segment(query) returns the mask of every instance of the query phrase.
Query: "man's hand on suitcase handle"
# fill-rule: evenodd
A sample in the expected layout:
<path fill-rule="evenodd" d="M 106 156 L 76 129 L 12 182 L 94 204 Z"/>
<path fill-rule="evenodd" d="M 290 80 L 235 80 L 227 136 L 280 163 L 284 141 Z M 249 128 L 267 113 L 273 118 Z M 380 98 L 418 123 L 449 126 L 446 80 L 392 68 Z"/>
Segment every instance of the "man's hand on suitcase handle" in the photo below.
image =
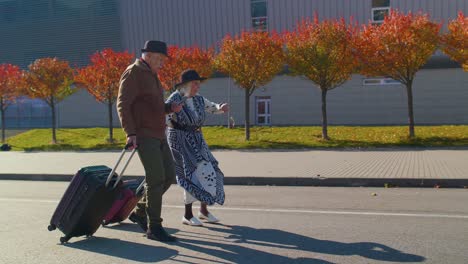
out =
<path fill-rule="evenodd" d="M 128 137 L 127 135 L 127 140 L 126 144 L 125 149 L 130 150 L 132 150 L 138 147 L 137 142 L 136 136 L 134 135 L 129 135 Z"/>

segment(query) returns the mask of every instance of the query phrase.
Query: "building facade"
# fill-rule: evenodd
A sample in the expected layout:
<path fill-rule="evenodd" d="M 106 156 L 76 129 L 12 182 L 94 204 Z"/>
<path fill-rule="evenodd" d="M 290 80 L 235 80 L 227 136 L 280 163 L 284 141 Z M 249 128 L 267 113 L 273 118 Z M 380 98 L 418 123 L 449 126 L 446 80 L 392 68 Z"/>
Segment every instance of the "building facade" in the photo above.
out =
<path fill-rule="evenodd" d="M 88 0 L 50 0 L 32 1 L 26 0 L 10 1 L 0 0 L 0 10 L 5 10 L 5 3 L 16 2 L 18 8 L 30 2 L 36 3 L 49 15 L 43 24 L 33 31 L 26 26 L 34 24 L 34 20 L 25 20 L 4 16 L 10 26 L 0 23 L 0 32 L 12 35 L 5 43 L 1 39 L 1 46 L 0 63 L 9 62 L 24 66 L 35 58 L 47 56 L 58 56 L 82 66 L 94 51 L 107 47 L 132 52 L 139 56 L 139 51 L 145 40 L 156 39 L 165 41 L 170 45 L 187 46 L 216 47 L 226 34 L 234 35 L 245 29 L 252 29 L 280 32 L 293 29 L 297 22 L 317 14 L 320 20 L 341 17 L 354 20 L 361 24 L 381 22 L 390 9 L 397 9 L 404 12 L 427 12 L 433 20 L 446 23 L 457 16 L 458 11 L 468 14 L 468 0 L 239 0 L 137 0 L 94 1 Z M 370 78 L 355 74 L 348 82 L 329 92 L 327 99 L 329 124 L 350 125 L 384 125 L 407 124 L 407 100 L 404 86 L 390 79 L 376 77 Z M 417 75 L 414 84 L 414 102 L 415 120 L 417 124 L 468 124 L 468 75 L 455 63 L 439 52 L 437 52 Z M 278 75 L 272 82 L 254 92 L 251 98 L 251 123 L 258 125 L 320 125 L 321 111 L 320 92 L 313 83 L 300 77 Z M 58 127 L 86 127 L 107 125 L 106 105 L 98 103 L 84 91 L 80 91 L 61 102 L 58 108 Z M 202 85 L 200 93 L 215 102 L 227 102 L 231 104 L 230 115 L 210 116 L 206 123 L 210 125 L 227 125 L 231 117 L 238 126 L 244 124 L 244 93 L 230 78 L 218 76 L 210 79 Z M 20 56 L 3 52 L 20 48 Z M 20 30 L 12 30 L 12 25 L 24 25 Z M 31 43 L 36 43 L 32 49 L 27 45 Z"/>
<path fill-rule="evenodd" d="M 108 47 L 118 50 L 122 49 L 120 18 L 120 6 L 118 0 L 0 0 L 0 63 L 9 63 L 17 65 L 24 69 L 36 59 L 46 57 L 56 57 L 69 61 L 72 67 L 79 67 L 88 64 L 90 55 L 98 50 Z M 51 116 L 50 107 L 41 100 L 29 100 L 23 98 L 6 110 L 6 127 L 51 127 Z M 83 119 L 79 112 L 80 104 L 87 103 L 78 101 L 73 106 L 77 108 L 75 116 L 64 116 L 59 109 L 57 113 L 60 119 Z M 104 125 L 90 120 L 88 125 Z M 98 111 L 99 105 L 92 102 L 94 108 Z M 79 121 L 76 126 L 80 126 Z"/>

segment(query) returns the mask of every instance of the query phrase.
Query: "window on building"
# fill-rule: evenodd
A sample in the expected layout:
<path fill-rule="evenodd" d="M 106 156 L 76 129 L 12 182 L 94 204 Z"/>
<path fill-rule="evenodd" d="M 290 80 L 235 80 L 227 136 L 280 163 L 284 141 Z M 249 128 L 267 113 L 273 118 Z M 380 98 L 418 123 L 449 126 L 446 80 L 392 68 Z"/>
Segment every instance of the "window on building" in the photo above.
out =
<path fill-rule="evenodd" d="M 271 97 L 269 96 L 259 96 L 255 98 L 256 106 L 256 125 L 271 125 L 271 114 L 270 110 L 271 106 Z"/>
<path fill-rule="evenodd" d="M 260 31 L 267 31 L 267 2 L 264 0 L 251 0 L 251 10 L 252 26 L 255 30 Z"/>
<path fill-rule="evenodd" d="M 365 86 L 372 85 L 398 85 L 402 83 L 398 81 L 391 78 L 367 78 L 363 80 L 363 85 L 367 85 Z"/>
<path fill-rule="evenodd" d="M 24 97 L 20 97 L 16 102 L 9 106 L 5 112 L 5 125 L 11 128 L 25 128 L 46 127 L 50 127 L 52 123 L 51 118 L 52 112 L 51 114 L 50 107 L 45 102 L 39 99 L 29 99 Z"/>
<path fill-rule="evenodd" d="M 386 15 L 388 15 L 390 11 L 390 0 L 372 0 L 372 9 L 371 13 L 372 23 L 379 24 L 383 22 Z"/>

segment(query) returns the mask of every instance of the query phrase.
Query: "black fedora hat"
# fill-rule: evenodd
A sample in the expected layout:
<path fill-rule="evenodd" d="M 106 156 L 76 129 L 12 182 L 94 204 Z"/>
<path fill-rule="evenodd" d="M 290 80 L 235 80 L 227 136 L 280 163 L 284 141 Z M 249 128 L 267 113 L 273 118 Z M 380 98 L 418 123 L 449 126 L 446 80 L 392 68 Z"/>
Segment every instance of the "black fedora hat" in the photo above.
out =
<path fill-rule="evenodd" d="M 168 56 L 167 50 L 167 46 L 165 42 L 153 40 L 145 41 L 144 48 L 140 50 L 143 52 L 147 52 L 160 53 L 166 55 L 164 56 Z"/>
<path fill-rule="evenodd" d="M 175 87 L 179 87 L 179 86 L 189 82 L 198 80 L 199 81 L 203 81 L 207 79 L 208 78 L 202 77 L 200 77 L 198 73 L 194 70 L 193 69 L 190 69 L 183 71 L 180 78 L 180 82 L 175 85 Z"/>

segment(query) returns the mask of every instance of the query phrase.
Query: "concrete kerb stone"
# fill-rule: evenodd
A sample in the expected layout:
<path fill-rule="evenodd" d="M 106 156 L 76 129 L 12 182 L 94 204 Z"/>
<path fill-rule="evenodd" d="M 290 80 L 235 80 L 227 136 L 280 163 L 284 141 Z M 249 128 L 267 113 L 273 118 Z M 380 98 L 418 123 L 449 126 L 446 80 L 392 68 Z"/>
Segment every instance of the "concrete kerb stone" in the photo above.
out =
<path fill-rule="evenodd" d="M 418 179 L 400 178 L 396 179 L 382 178 L 312 178 L 284 177 L 241 177 L 231 176 L 225 178 L 224 185 L 267 186 L 305 186 L 328 187 L 408 187 L 431 188 L 468 188 L 468 179 Z M 0 174 L 0 180 L 16 180 L 39 181 L 71 181 L 72 175 L 66 174 Z M 143 178 L 142 176 L 126 175 L 125 178 Z"/>

